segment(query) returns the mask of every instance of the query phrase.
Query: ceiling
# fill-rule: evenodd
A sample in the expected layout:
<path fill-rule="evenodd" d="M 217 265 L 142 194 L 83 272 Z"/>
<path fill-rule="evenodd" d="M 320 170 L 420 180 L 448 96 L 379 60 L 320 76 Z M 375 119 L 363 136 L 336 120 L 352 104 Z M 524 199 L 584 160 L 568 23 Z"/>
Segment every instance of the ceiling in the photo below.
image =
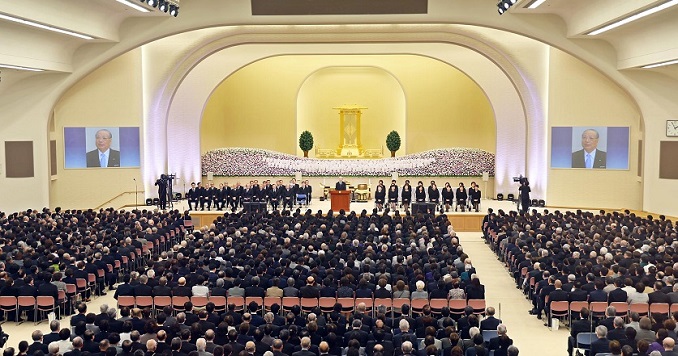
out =
<path fill-rule="evenodd" d="M 125 51 L 159 38 L 208 27 L 252 25 L 355 24 L 438 24 L 443 23 L 475 25 L 505 30 L 548 42 L 548 38 L 565 40 L 579 48 L 610 47 L 618 71 L 650 71 L 678 79 L 678 64 L 652 69 L 638 69 L 643 66 L 678 59 L 678 5 L 596 36 L 585 34 L 616 20 L 666 2 L 666 0 L 547 0 L 536 9 L 526 9 L 533 0 L 520 0 L 503 16 L 497 14 L 495 0 L 429 0 L 427 14 L 294 16 L 252 16 L 249 0 L 182 0 L 179 16 L 175 18 L 156 10 L 144 14 L 114 0 L 23 0 L 0 2 L 0 13 L 94 37 L 88 40 L 0 19 L 0 64 L 40 69 L 41 73 L 13 69 L 0 68 L 0 92 L 25 79 L 36 76 L 66 76 L 95 61 L 104 62 Z M 139 4 L 139 0 L 129 0 Z"/>

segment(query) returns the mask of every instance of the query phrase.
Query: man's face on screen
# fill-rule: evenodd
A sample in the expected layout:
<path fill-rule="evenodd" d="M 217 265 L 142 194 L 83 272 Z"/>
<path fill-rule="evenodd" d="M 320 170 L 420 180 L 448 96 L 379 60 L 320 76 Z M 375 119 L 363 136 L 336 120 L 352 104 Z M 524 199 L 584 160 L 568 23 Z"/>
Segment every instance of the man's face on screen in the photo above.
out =
<path fill-rule="evenodd" d="M 99 151 L 104 152 L 108 150 L 110 148 L 112 136 L 109 132 L 104 130 L 101 130 L 97 132 L 95 136 L 96 140 L 96 147 L 97 147 Z"/>
<path fill-rule="evenodd" d="M 597 132 L 592 130 L 587 130 L 583 132 L 582 137 L 582 147 L 583 147 L 585 151 L 590 152 L 597 148 L 598 143 L 599 139 L 599 136 Z"/>

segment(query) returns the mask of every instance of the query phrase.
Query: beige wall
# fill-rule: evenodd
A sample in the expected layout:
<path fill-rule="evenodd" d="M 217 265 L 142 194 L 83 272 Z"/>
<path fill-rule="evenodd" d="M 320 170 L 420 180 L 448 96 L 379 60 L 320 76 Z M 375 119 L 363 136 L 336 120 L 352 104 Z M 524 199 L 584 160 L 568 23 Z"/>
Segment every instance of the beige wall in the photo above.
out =
<path fill-rule="evenodd" d="M 414 153 L 436 148 L 453 147 L 478 147 L 494 153 L 496 145 L 496 132 L 493 112 L 488 100 L 476 83 L 456 68 L 427 57 L 411 55 L 358 55 L 344 56 L 308 55 L 271 57 L 251 64 L 237 71 L 216 88 L 205 107 L 201 130 L 201 152 L 220 147 L 256 147 L 297 154 L 298 135 L 308 124 L 312 129 L 316 147 L 331 148 L 337 144 L 337 128 L 333 125 L 322 130 L 322 125 L 310 126 L 312 116 L 322 113 L 323 117 L 339 117 L 330 107 L 346 104 L 371 106 L 365 113 L 366 130 L 362 133 L 366 147 L 385 144 L 385 134 L 394 129 L 401 131 L 403 146 L 399 154 Z M 315 83 L 312 75 L 315 71 L 329 67 L 336 71 L 346 67 L 379 68 L 382 74 L 377 76 L 372 72 L 357 77 L 361 80 L 358 87 L 342 84 L 327 88 L 310 101 L 303 83 L 308 79 Z M 403 114 L 394 112 L 401 109 L 402 105 L 395 89 L 395 83 L 388 76 L 396 80 L 404 93 L 404 125 L 399 121 Z M 267 139 L 252 139 L 253 132 Z M 378 87 L 361 86 L 364 82 Z M 300 108 L 297 103 L 312 106 Z M 372 123 L 377 123 L 377 127 L 369 128 Z M 382 89 L 384 83 L 389 87 Z"/>
<path fill-rule="evenodd" d="M 637 142 L 642 136 L 640 130 L 640 114 L 632 99 L 614 83 L 594 69 L 568 54 L 556 49 L 551 49 L 550 58 L 548 112 L 549 126 L 630 126 L 630 147 L 629 170 L 604 170 L 549 169 L 549 182 L 546 203 L 552 206 L 603 208 L 624 208 L 639 209 L 642 205 L 642 184 L 637 176 L 638 148 Z"/>
<path fill-rule="evenodd" d="M 407 152 L 405 124 L 406 105 L 404 92 L 397 80 L 389 73 L 381 68 L 360 66 L 346 67 L 333 66 L 321 69 L 311 74 L 303 83 L 299 92 L 297 103 L 297 138 L 306 129 L 314 135 L 314 147 L 332 149 L 340 146 L 340 122 L 339 111 L 332 108 L 347 105 L 358 105 L 368 108 L 361 111 L 361 143 L 365 149 L 383 149 L 386 155 L 385 139 L 390 131 L 395 130 L 400 133 L 401 143 L 400 153 Z M 297 143 L 296 155 L 303 155 Z M 309 152 L 309 156 L 314 156 L 314 152 Z"/>
<path fill-rule="evenodd" d="M 140 168 L 72 169 L 64 169 L 64 150 L 63 127 L 102 126 L 142 126 L 141 64 L 141 49 L 137 49 L 123 55 L 101 67 L 80 81 L 64 94 L 55 107 L 54 111 L 55 129 L 54 136 L 57 141 L 57 160 L 58 172 L 57 179 L 51 181 L 50 192 L 50 205 L 66 208 L 91 208 L 96 207 L 124 192 L 135 192 L 135 179 L 141 183 Z M 115 206 L 134 203 L 134 194 L 127 193 L 122 199 L 116 199 Z"/>

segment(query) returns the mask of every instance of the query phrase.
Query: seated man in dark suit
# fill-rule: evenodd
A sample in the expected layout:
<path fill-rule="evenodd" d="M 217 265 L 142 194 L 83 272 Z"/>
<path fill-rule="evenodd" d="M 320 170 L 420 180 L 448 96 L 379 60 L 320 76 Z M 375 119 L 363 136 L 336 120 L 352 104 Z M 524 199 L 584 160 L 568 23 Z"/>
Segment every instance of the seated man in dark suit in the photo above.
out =
<path fill-rule="evenodd" d="M 620 317 L 615 317 L 613 324 L 614 325 L 614 329 L 608 331 L 607 336 L 608 340 L 616 340 L 622 343 L 626 340 L 626 330 L 624 327 L 624 320 Z"/>
<path fill-rule="evenodd" d="M 120 151 L 111 149 L 112 133 L 106 129 L 101 129 L 96 132 L 95 137 L 95 142 L 97 149 L 87 152 L 86 157 L 87 167 L 120 167 Z"/>
<path fill-rule="evenodd" d="M 496 330 L 498 325 L 502 323 L 503 322 L 499 319 L 495 318 L 495 308 L 493 307 L 487 307 L 486 310 L 486 318 L 480 322 L 480 330 Z"/>
<path fill-rule="evenodd" d="M 598 338 L 591 343 L 590 356 L 594 356 L 600 353 L 607 353 L 610 351 L 609 346 L 609 341 L 607 338 L 607 328 L 602 325 L 596 326 L 595 333 Z"/>
<path fill-rule="evenodd" d="M 599 138 L 599 133 L 593 129 L 587 129 L 582 134 L 582 150 L 577 151 L 572 153 L 572 168 L 602 168 L 602 169 L 606 168 L 606 152 L 597 149 Z"/>
<path fill-rule="evenodd" d="M 572 322 L 570 329 L 570 335 L 568 338 L 568 355 L 572 356 L 574 346 L 576 346 L 576 341 L 578 333 L 587 332 L 591 332 L 593 329 L 592 323 L 589 319 L 590 312 L 587 307 L 583 307 L 579 313 L 581 319 Z"/>

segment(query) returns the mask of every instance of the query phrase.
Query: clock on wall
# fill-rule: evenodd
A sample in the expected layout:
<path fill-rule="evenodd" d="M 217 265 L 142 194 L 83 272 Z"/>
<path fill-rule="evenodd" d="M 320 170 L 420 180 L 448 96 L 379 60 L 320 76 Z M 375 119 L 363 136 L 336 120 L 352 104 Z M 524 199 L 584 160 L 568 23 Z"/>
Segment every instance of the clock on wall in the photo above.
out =
<path fill-rule="evenodd" d="M 669 137 L 678 137 L 678 120 L 667 120 L 666 123 L 666 136 Z"/>

